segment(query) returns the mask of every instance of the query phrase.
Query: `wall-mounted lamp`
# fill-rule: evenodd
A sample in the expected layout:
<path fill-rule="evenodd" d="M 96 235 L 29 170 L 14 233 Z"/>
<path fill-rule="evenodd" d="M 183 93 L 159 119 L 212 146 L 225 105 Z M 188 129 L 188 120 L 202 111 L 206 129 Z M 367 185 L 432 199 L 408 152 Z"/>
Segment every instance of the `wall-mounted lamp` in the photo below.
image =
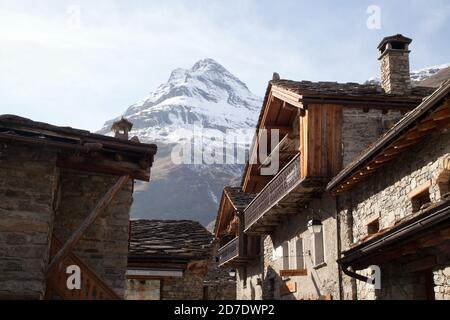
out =
<path fill-rule="evenodd" d="M 311 219 L 313 220 L 309 220 L 307 225 L 308 229 L 311 234 L 317 234 L 321 232 L 322 228 L 322 224 L 321 220 L 315 219 Z"/>
<path fill-rule="evenodd" d="M 229 276 L 234 278 L 235 276 L 236 278 L 236 270 L 234 269 L 230 269 L 229 274 Z"/>

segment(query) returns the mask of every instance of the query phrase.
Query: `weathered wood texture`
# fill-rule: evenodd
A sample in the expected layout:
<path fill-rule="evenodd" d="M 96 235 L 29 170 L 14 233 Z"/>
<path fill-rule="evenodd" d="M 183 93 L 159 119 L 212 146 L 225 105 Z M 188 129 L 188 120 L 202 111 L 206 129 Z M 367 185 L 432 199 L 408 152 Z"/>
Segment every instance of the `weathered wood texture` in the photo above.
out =
<path fill-rule="evenodd" d="M 65 300 L 119 300 L 121 299 L 99 276 L 76 255 L 72 252 L 70 252 L 62 261 L 59 268 L 54 270 L 49 276 L 47 282 L 46 299 L 51 299 L 55 298 L 55 295 Z M 81 273 L 81 289 L 68 290 L 67 286 L 67 279 L 66 268 L 71 265 L 76 265 L 80 267 Z M 53 256 L 61 249 L 62 245 L 60 241 L 53 236 L 51 248 L 51 256 Z"/>
<path fill-rule="evenodd" d="M 341 168 L 342 162 L 341 147 L 342 125 L 342 106 L 338 105 L 321 105 L 317 104 L 308 106 L 305 116 L 301 117 L 300 122 L 300 137 L 301 141 L 300 145 L 301 159 L 301 177 L 330 177 L 335 175 Z"/>

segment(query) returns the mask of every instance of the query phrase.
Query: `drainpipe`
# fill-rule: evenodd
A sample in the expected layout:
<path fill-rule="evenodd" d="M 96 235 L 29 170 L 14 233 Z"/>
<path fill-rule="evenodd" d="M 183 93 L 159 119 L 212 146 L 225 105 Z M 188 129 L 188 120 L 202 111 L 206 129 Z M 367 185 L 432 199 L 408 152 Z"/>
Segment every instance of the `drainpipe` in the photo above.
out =
<path fill-rule="evenodd" d="M 338 262 L 344 274 L 355 279 L 368 283 L 372 283 L 372 279 L 370 279 L 367 277 L 359 274 L 350 269 L 349 270 L 350 266 L 343 264 L 342 264 Z"/>

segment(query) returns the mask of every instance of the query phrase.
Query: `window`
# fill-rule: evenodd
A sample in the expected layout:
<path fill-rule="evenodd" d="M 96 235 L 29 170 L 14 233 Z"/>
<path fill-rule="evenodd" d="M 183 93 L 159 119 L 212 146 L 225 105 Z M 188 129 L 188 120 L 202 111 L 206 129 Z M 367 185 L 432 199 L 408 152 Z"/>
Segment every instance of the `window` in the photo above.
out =
<path fill-rule="evenodd" d="M 412 208 L 413 212 L 416 212 L 421 210 L 424 209 L 429 206 L 431 202 L 429 189 L 431 185 L 431 181 L 427 183 L 417 188 L 417 189 L 410 193 L 410 196 L 412 204 Z"/>
<path fill-rule="evenodd" d="M 428 190 L 412 198 L 412 202 L 413 212 L 416 212 L 427 207 L 427 205 L 431 202 L 430 197 L 429 191 Z"/>
<path fill-rule="evenodd" d="M 287 241 L 282 244 L 283 259 L 282 264 L 282 269 L 285 270 L 289 270 L 289 260 L 290 256 L 289 247 L 289 242 Z"/>
<path fill-rule="evenodd" d="M 305 269 L 304 256 L 303 240 L 300 236 L 296 241 L 295 243 L 296 253 L 295 257 L 296 259 L 296 268 L 299 269 Z"/>
<path fill-rule="evenodd" d="M 323 230 L 323 226 L 322 229 L 320 233 L 314 233 L 313 235 L 314 255 L 314 262 L 315 266 L 317 266 L 322 265 L 325 261 L 324 251 Z"/>
<path fill-rule="evenodd" d="M 367 227 L 368 235 L 372 235 L 378 233 L 380 228 L 379 223 L 379 218 L 375 219 L 369 223 L 368 223 Z"/>

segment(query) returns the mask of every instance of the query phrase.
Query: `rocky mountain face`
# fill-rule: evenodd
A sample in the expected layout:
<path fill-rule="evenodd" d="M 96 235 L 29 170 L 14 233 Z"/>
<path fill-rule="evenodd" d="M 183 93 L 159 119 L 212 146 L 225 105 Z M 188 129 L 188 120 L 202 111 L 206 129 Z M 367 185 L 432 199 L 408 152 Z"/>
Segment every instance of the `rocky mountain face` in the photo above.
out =
<path fill-rule="evenodd" d="M 138 136 L 141 142 L 157 143 L 158 151 L 152 171 L 151 183 L 136 182 L 132 218 L 167 219 L 190 219 L 199 221 L 206 226 L 215 217 L 224 185 L 239 184 L 244 164 L 236 160 L 226 164 L 216 163 L 212 165 L 204 160 L 195 157 L 205 151 L 220 160 L 226 161 L 225 155 L 227 151 L 220 138 L 230 135 L 228 130 L 246 130 L 253 133 L 262 103 L 262 99 L 252 94 L 245 84 L 214 60 L 206 59 L 197 62 L 191 69 L 177 69 L 172 72 L 168 81 L 137 103 L 129 107 L 123 115 L 134 124 L 132 135 Z M 252 138 L 233 142 L 234 154 L 248 150 Z M 106 122 L 100 133 L 111 134 L 110 127 L 117 118 Z M 186 156 L 187 152 L 178 152 L 179 149 L 191 151 L 191 156 Z"/>

